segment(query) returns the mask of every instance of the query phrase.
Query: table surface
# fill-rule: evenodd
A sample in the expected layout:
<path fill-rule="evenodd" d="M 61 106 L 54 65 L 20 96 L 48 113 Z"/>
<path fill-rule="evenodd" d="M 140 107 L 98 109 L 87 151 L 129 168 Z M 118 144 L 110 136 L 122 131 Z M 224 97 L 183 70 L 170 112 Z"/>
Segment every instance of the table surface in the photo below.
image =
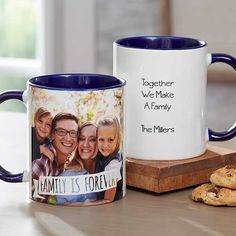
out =
<path fill-rule="evenodd" d="M 27 183 L 10 184 L 0 181 L 0 235 L 22 235 L 26 236 L 49 235 L 143 235 L 189 235 L 193 236 L 206 235 L 236 235 L 235 219 L 236 217 L 236 208 L 232 207 L 213 207 L 191 201 L 191 194 L 192 188 L 172 192 L 163 194 L 154 194 L 136 189 L 128 188 L 125 199 L 109 204 L 97 206 L 83 207 L 71 207 L 55 206 L 38 203 L 33 202 L 27 199 Z M 26 135 L 26 114 L 14 113 L 0 112 L 0 164 L 14 172 L 20 171 L 25 168 L 27 164 L 26 155 L 27 144 Z M 231 148 L 236 148 L 235 139 L 231 141 L 219 144 Z"/>

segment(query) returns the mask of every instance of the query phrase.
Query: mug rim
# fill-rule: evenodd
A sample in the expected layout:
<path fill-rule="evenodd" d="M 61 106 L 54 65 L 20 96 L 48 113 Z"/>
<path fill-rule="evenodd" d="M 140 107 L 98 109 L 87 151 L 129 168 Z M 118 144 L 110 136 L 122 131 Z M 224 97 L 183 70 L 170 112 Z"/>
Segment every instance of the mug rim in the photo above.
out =
<path fill-rule="evenodd" d="M 131 49 L 152 50 L 169 51 L 178 50 L 176 51 L 187 50 L 197 49 L 208 46 L 207 45 L 205 41 L 193 38 L 188 37 L 170 36 L 130 36 L 132 37 L 127 37 L 119 39 L 114 42 L 117 46 Z M 180 44 L 182 40 L 182 45 L 177 45 L 179 42 Z M 171 43 L 172 40 L 172 45 Z M 184 44 L 185 41 L 185 46 Z M 174 45 L 175 42 L 175 47 Z"/>
<path fill-rule="evenodd" d="M 126 81 L 124 79 L 109 75 L 90 73 L 60 73 L 56 74 L 51 74 L 36 76 L 28 80 L 27 83 L 30 86 L 45 89 L 51 90 L 70 91 L 85 91 L 104 90 L 117 88 L 122 87 L 126 85 Z M 83 82 L 78 83 L 80 79 Z M 70 80 L 67 79 L 70 78 Z"/>

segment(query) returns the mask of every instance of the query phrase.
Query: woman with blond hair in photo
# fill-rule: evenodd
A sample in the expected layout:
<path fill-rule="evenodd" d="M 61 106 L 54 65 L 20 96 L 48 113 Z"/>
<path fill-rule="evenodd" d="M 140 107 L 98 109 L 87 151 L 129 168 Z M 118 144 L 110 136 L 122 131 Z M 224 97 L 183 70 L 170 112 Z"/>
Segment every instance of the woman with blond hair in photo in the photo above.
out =
<path fill-rule="evenodd" d="M 97 145 L 97 127 L 94 123 L 90 122 L 86 122 L 81 126 L 78 141 L 78 157 L 82 162 L 84 166 L 85 169 L 91 174 L 95 173 L 96 167 L 96 157 L 98 152 Z"/>

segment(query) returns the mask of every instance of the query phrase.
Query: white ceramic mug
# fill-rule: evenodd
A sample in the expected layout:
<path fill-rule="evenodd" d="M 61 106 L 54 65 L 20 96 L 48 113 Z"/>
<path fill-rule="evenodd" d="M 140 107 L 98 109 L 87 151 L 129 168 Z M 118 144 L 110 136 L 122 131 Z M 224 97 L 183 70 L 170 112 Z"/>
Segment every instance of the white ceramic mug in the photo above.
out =
<path fill-rule="evenodd" d="M 224 54 L 208 54 L 206 42 L 195 39 L 189 38 L 165 36 L 142 36 L 138 37 L 131 37 L 118 40 L 113 44 L 113 73 L 114 75 L 127 80 L 126 143 L 127 156 L 133 158 L 149 160 L 173 160 L 190 158 L 198 156 L 202 154 L 206 151 L 206 143 L 208 140 L 213 141 L 224 141 L 233 138 L 236 133 L 235 125 L 227 131 L 222 133 L 213 131 L 207 128 L 206 123 L 206 99 L 207 67 L 211 64 L 217 62 L 224 62 L 236 69 L 236 60 L 231 56 Z"/>

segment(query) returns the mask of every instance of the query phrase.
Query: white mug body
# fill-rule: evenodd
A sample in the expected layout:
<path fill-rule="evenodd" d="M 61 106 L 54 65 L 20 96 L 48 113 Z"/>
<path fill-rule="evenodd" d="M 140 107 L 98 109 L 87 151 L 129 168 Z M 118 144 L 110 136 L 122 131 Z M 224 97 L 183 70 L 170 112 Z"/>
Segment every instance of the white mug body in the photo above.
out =
<path fill-rule="evenodd" d="M 149 160 L 173 160 L 189 158 L 201 155 L 205 152 L 207 139 L 206 136 L 207 129 L 206 124 L 206 102 L 207 67 L 210 62 L 207 53 L 207 48 L 206 44 L 196 48 L 179 50 L 159 50 L 125 47 L 116 42 L 114 44 L 114 69 L 114 75 L 126 79 L 127 83 L 126 122 L 126 153 L 128 157 Z"/>

